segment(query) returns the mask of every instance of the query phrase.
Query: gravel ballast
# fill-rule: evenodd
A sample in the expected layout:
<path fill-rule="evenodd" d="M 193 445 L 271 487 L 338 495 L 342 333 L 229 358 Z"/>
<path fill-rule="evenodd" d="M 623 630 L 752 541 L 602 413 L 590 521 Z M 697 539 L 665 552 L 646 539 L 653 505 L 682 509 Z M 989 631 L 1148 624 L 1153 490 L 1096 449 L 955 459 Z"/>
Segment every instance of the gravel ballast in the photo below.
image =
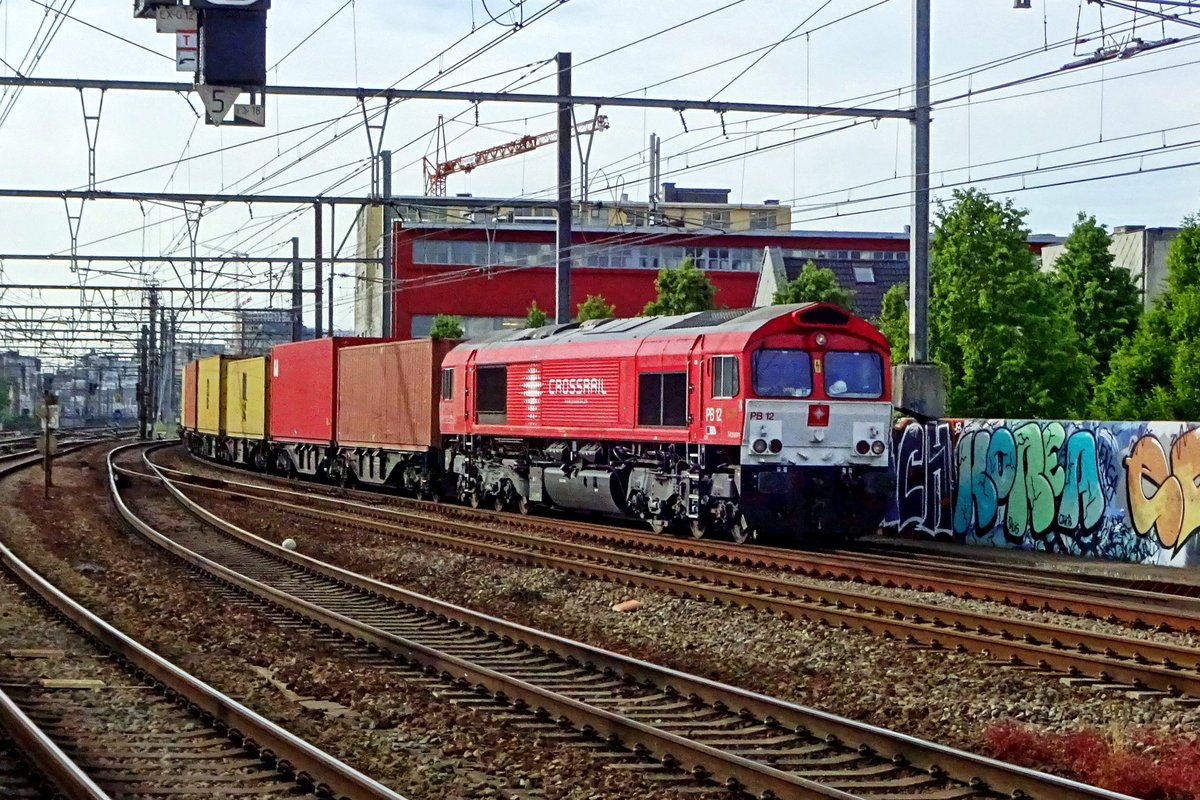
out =
<path fill-rule="evenodd" d="M 542 797 L 567 800 L 605 800 L 643 796 L 675 797 L 677 792 L 648 784 L 636 771 L 606 769 L 583 749 L 564 746 L 436 697 L 436 687 L 403 681 L 401 670 L 352 663 L 338 645 L 325 642 L 307 628 L 281 630 L 256 611 L 235 602 L 124 528 L 108 500 L 102 447 L 58 461 L 53 501 L 44 504 L 38 472 L 0 481 L 0 526 L 4 540 L 20 557 L 77 600 L 156 651 L 259 712 L 410 798 Z M 157 489 L 135 486 L 129 492 L 144 514 L 194 523 Z M 339 703 L 350 713 L 313 711 L 302 702 L 309 697 Z"/>
<path fill-rule="evenodd" d="M 541 629 L 821 709 L 977 752 L 984 750 L 983 731 L 992 723 L 1011 720 L 1065 731 L 1084 726 L 1169 729 L 1200 723 L 1200 714 L 1188 704 L 1133 699 L 1118 691 L 1099 691 L 1064 685 L 1052 676 L 990 664 L 982 656 L 907 646 L 863 633 L 779 618 L 761 611 L 726 608 L 646 590 L 633 590 L 548 569 L 512 565 L 385 536 L 324 525 L 249 502 L 221 500 L 211 493 L 195 493 L 197 499 L 238 524 L 273 541 L 294 537 L 303 552 L 370 576 Z M 865 587 L 881 594 L 902 595 L 1055 622 L 1062 617 L 938 595 Z M 611 611 L 612 605 L 630 598 L 640 600 L 640 608 L 630 614 Z M 1072 620 L 1094 630 L 1130 631 L 1098 621 Z"/>

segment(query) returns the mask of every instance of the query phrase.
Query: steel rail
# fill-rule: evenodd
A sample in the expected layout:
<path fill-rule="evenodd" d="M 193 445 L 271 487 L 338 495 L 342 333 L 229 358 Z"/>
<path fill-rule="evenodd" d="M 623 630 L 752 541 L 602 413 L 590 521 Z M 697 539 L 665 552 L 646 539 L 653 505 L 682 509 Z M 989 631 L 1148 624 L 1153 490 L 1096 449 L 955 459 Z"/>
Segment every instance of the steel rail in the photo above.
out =
<path fill-rule="evenodd" d="M 1014 583 L 1011 570 L 1002 573 L 962 562 L 940 568 L 921 565 L 921 572 L 911 570 L 913 563 L 887 557 L 880 558 L 843 553 L 805 552 L 775 547 L 673 537 L 616 526 L 489 511 L 486 517 L 501 519 L 515 529 L 534 532 L 565 533 L 598 543 L 616 544 L 662 554 L 710 560 L 755 569 L 771 569 L 824 580 L 844 580 L 867 585 L 949 593 L 957 597 L 998 602 L 1030 610 L 1038 609 L 1163 630 L 1200 630 L 1200 608 L 1192 612 L 1170 607 L 1179 603 L 1179 595 L 1135 586 L 1149 582 L 1124 582 L 1120 579 L 1101 580 L 1105 586 L 1090 584 L 1061 571 L 1031 569 L 1032 577 L 1023 571 L 1019 583 Z M 470 508 L 356 490 L 343 490 L 374 501 L 387 496 L 389 505 L 474 520 L 484 519 L 484 513 Z M 241 472 L 225 465 L 203 462 L 217 469 Z M 260 474 L 268 482 L 292 483 Z M 231 485 L 256 487 L 252 484 L 233 481 Z M 299 493 L 306 497 L 326 495 L 313 492 Z"/>
<path fill-rule="evenodd" d="M 940 776 L 948 776 L 977 791 L 1040 798 L 1117 798 L 1121 795 L 957 750 L 586 645 L 396 587 L 279 547 L 226 521 L 188 498 L 166 479 L 161 484 L 194 516 L 263 556 L 368 595 L 379 597 L 466 629 L 509 641 L 539 653 L 557 653 L 559 657 L 636 684 L 660 687 L 674 697 L 692 698 L 718 709 L 738 709 L 742 718 L 782 732 L 794 731 L 840 743 Z M 713 776 L 730 775 L 739 786 L 767 797 L 855 797 L 818 785 L 808 786 L 801 778 L 689 740 L 622 719 L 570 698 L 547 696 L 541 688 L 497 673 L 392 635 L 243 576 L 154 532 L 151 537 L 193 564 L 260 597 L 366 641 L 401 650 L 409 660 L 452 676 L 463 675 L 495 694 L 580 721 L 580 717 L 596 732 L 610 732 L 628 745 L 631 740 L 664 758 L 668 754 L 678 764 Z M 158 470 L 145 452 L 142 459 L 152 473 Z"/>
<path fill-rule="evenodd" d="M 833 625 L 849 625 L 886 636 L 896 636 L 937 649 L 949 646 L 987 652 L 994 658 L 1056 670 L 1073 677 L 1089 676 L 1103 682 L 1120 681 L 1135 689 L 1153 689 L 1175 695 L 1200 696 L 1200 649 L 1003 617 L 856 592 L 802 585 L 786 580 L 632 554 L 459 523 L 425 519 L 405 512 L 392 512 L 421 529 L 295 505 L 281 500 L 202 485 L 195 487 L 273 504 L 299 516 L 388 534 L 512 562 L 518 562 L 724 604 L 761 608 L 795 618 L 820 620 Z"/>
<path fill-rule="evenodd" d="M 43 456 L 34 450 L 30 450 L 0 455 L 0 477 L 5 477 L 32 466 L 40 465 L 43 461 Z M 59 448 L 51 457 L 56 459 L 104 442 L 104 438 L 85 441 L 60 444 Z"/>
<path fill-rule="evenodd" d="M 109 796 L 26 715 L 11 699 L 7 694 L 0 690 L 0 725 L 33 767 L 49 780 L 61 796 L 67 800 L 112 800 Z"/>
<path fill-rule="evenodd" d="M 514 524 L 513 536 L 524 535 L 519 529 L 578 532 L 585 541 L 627 544 L 630 537 L 636 537 L 632 544 L 638 549 L 741 565 L 775 569 L 800 576 L 930 592 L 946 592 L 958 597 L 996 602 L 1029 610 L 1040 610 L 1119 622 L 1161 630 L 1200 630 L 1200 612 L 1177 610 L 1165 605 L 1178 599 L 1153 592 L 1116 588 L 1112 595 L 1096 589 L 1098 596 L 1081 594 L 1092 588 L 1078 581 L 1058 580 L 1052 589 L 1039 589 L 1040 580 L 1029 586 L 1016 585 L 1004 580 L 985 580 L 996 575 L 979 569 L 979 580 L 936 577 L 903 569 L 883 569 L 864 558 L 860 561 L 867 566 L 855 567 L 844 557 L 835 558 L 762 547 L 763 553 L 741 554 L 742 545 L 677 544 L 675 539 L 613 527 L 580 523 L 545 525 L 522 515 L 502 514 L 503 520 Z M 428 514 L 406 508 L 432 508 L 444 516 L 459 516 L 469 520 L 480 519 L 473 510 L 392 496 L 398 502 L 383 508 L 325 494 L 276 488 L 269 491 L 333 504 L 344 503 L 370 515 L 428 519 Z M 259 491 L 266 490 L 257 484 L 222 479 L 224 484 Z M 197 478 L 189 472 L 159 467 L 185 480 Z M 495 528 L 480 526 L 480 530 L 499 535 Z"/>
<path fill-rule="evenodd" d="M 76 602 L 21 561 L 6 547 L 0 543 L 0 563 L 29 589 L 79 629 L 141 671 L 169 696 L 181 698 L 207 722 L 241 739 L 244 748 L 257 749 L 263 757 L 275 760 L 281 771 L 293 771 L 298 783 L 311 785 L 317 793 L 357 800 L 368 798 L 383 800 L 404 800 L 403 797 L 321 751 L 173 665 L 112 626 Z M 141 445 L 136 443 L 115 448 L 113 452 Z"/>

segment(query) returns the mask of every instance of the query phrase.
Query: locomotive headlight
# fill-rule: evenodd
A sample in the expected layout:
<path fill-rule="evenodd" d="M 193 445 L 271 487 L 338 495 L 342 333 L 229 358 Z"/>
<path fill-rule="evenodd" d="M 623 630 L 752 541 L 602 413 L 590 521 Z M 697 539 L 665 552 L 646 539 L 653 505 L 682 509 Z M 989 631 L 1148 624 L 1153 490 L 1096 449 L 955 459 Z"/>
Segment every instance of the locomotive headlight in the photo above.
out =
<path fill-rule="evenodd" d="M 828 338 L 826 334 L 822 332 L 818 332 L 820 333 L 815 334 L 814 339 L 815 344 L 819 347 L 825 347 L 828 341 Z"/>
<path fill-rule="evenodd" d="M 764 453 L 767 449 L 768 445 L 766 439 L 759 438 L 754 440 L 751 447 L 754 452 L 758 454 Z"/>
<path fill-rule="evenodd" d="M 855 449 L 858 454 L 864 456 L 868 454 L 871 448 L 871 444 L 865 440 L 860 440 L 855 444 Z"/>
<path fill-rule="evenodd" d="M 885 445 L 883 441 L 877 440 L 871 444 L 871 451 L 874 455 L 878 456 L 883 454 L 885 450 Z"/>
<path fill-rule="evenodd" d="M 779 453 L 782 449 L 783 443 L 778 439 L 772 439 L 769 444 L 769 448 L 771 453 Z"/>

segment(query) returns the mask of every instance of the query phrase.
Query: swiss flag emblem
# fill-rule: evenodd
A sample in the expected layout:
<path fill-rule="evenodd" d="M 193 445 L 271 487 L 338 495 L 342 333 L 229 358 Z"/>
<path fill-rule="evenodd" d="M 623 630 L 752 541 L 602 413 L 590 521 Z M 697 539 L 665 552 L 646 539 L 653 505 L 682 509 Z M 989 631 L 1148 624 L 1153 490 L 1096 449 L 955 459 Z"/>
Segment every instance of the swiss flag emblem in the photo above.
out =
<path fill-rule="evenodd" d="M 826 404 L 813 404 L 808 407 L 808 427 L 827 427 L 829 422 L 829 406 Z"/>

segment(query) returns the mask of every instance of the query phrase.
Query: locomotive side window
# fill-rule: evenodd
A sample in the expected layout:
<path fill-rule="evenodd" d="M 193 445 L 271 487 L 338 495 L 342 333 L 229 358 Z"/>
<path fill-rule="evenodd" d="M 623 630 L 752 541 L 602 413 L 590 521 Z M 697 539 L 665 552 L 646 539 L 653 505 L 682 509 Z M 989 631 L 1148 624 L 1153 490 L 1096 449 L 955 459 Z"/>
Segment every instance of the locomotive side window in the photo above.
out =
<path fill-rule="evenodd" d="M 860 398 L 879 398 L 883 389 L 882 358 L 878 353 L 853 351 L 830 351 L 825 358 L 825 386 L 827 394 L 831 397 Z"/>
<path fill-rule="evenodd" d="M 507 366 L 488 366 L 478 368 L 476 374 L 476 409 L 479 422 L 487 424 L 505 424 L 507 420 Z"/>
<path fill-rule="evenodd" d="M 451 368 L 441 370 L 441 400 L 449 400 L 453 398 L 453 376 L 454 370 Z"/>
<path fill-rule="evenodd" d="M 736 356 L 716 356 L 711 359 L 712 370 L 711 391 L 711 397 L 715 399 L 725 399 L 737 397 L 739 387 L 738 382 L 738 360 Z"/>
<path fill-rule="evenodd" d="M 661 373 L 641 373 L 638 378 L 638 425 L 658 427 L 687 427 L 687 380 L 685 372 L 663 372 Z"/>
<path fill-rule="evenodd" d="M 754 352 L 752 362 L 754 393 L 761 397 L 806 397 L 811 394 L 812 386 L 811 358 L 808 352 L 800 350 L 761 349 Z"/>

